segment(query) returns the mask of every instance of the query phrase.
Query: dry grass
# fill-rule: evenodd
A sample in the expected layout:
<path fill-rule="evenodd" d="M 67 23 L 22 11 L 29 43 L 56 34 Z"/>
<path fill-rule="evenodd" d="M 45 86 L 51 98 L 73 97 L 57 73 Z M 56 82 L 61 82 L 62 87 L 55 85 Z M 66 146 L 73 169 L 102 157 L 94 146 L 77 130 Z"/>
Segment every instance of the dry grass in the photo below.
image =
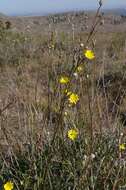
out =
<path fill-rule="evenodd" d="M 14 181 L 15 189 L 32 190 L 52 189 L 73 190 L 96 190 L 108 190 L 125 189 L 126 185 L 125 150 L 120 152 L 119 147 L 120 143 L 125 143 L 125 116 L 125 107 L 126 103 L 125 98 L 126 81 L 125 70 L 126 46 L 125 40 L 126 36 L 123 32 L 107 33 L 97 32 L 89 42 L 87 46 L 93 47 L 97 58 L 91 63 L 86 61 L 82 62 L 83 70 L 78 77 L 72 77 L 70 89 L 78 93 L 80 100 L 77 106 L 69 107 L 67 100 L 63 105 L 62 110 L 62 100 L 64 87 L 59 84 L 59 77 L 63 74 L 68 74 L 73 66 L 75 66 L 80 56 L 83 56 L 83 49 L 79 43 L 85 43 L 88 34 L 81 32 L 68 33 L 64 31 L 56 33 L 56 27 L 55 30 L 48 34 L 42 35 L 37 34 L 33 35 L 5 30 L 1 30 L 0 61 L 0 149 L 0 175 L 1 187 L 8 180 Z M 79 135 L 76 141 L 72 142 L 67 136 L 68 130 L 75 127 L 79 129 Z M 66 110 L 68 115 L 63 115 Z"/>

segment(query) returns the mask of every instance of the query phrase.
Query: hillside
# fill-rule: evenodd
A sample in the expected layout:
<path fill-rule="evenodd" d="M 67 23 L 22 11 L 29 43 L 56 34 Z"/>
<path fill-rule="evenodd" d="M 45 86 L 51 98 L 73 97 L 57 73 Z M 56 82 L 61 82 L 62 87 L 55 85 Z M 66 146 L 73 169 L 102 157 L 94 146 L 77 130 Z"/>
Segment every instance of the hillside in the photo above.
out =
<path fill-rule="evenodd" d="M 6 15 L 0 12 L 0 18 L 3 18 L 8 17 Z"/>
<path fill-rule="evenodd" d="M 52 30 L 57 30 L 57 32 L 63 32 L 61 31 L 67 32 L 72 30 L 72 26 L 74 29 L 75 33 L 85 32 L 89 32 L 94 15 L 94 11 L 87 11 L 89 12 L 83 11 L 79 11 L 81 12 L 73 12 L 63 13 L 45 16 L 38 16 L 14 17 L 6 18 L 12 22 L 12 28 L 16 31 L 20 31 L 34 33 L 45 33 L 48 31 Z M 105 14 L 101 16 L 103 17 L 102 22 L 105 26 L 101 25 L 98 28 L 99 32 L 124 32 L 126 29 L 126 17 L 121 15 L 126 11 L 120 10 L 118 10 L 113 12 L 110 11 L 104 12 Z M 114 14 L 117 13 L 118 11 L 118 14 Z"/>
<path fill-rule="evenodd" d="M 115 9 L 103 10 L 105 13 L 110 14 L 119 15 L 126 16 L 126 9 L 122 8 L 117 8 L 119 9 Z"/>

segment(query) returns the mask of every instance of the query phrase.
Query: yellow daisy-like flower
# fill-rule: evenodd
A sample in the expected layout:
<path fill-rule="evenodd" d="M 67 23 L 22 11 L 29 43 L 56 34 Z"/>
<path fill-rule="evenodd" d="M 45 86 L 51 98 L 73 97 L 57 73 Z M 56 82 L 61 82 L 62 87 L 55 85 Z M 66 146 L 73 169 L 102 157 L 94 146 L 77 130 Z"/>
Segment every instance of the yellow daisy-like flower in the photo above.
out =
<path fill-rule="evenodd" d="M 93 51 L 91 50 L 87 50 L 83 52 L 85 53 L 84 54 L 87 59 L 91 60 L 95 58 L 95 55 Z"/>
<path fill-rule="evenodd" d="M 68 138 L 74 141 L 78 136 L 79 133 L 77 129 L 71 129 L 70 131 L 69 129 L 67 136 L 68 134 Z"/>
<path fill-rule="evenodd" d="M 122 151 L 120 150 L 125 150 L 126 149 L 126 145 L 124 143 L 119 145 L 119 150 Z"/>
<path fill-rule="evenodd" d="M 66 84 L 70 81 L 68 77 L 64 76 L 65 77 L 62 76 L 59 81 L 61 84 Z"/>
<path fill-rule="evenodd" d="M 68 100 L 69 100 L 69 103 L 74 104 L 76 104 L 79 100 L 79 96 L 77 94 L 73 93 L 71 93 Z"/>
<path fill-rule="evenodd" d="M 13 182 L 9 181 L 5 183 L 4 186 L 4 190 L 13 190 L 14 186 Z"/>

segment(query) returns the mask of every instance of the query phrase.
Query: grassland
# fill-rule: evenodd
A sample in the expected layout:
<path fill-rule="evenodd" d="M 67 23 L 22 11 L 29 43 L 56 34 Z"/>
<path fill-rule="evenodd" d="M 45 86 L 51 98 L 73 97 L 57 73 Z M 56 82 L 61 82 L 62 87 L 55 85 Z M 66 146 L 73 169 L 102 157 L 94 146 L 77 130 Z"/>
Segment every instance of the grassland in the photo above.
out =
<path fill-rule="evenodd" d="M 15 190 L 122 190 L 126 190 L 126 139 L 125 135 L 126 117 L 126 101 L 125 97 L 126 83 L 126 32 L 125 34 L 126 21 L 124 17 L 100 14 L 97 18 L 99 24 L 93 32 L 87 44 L 87 40 L 90 35 L 91 28 L 94 18 L 94 13 L 74 13 L 68 14 L 58 15 L 46 17 L 20 18 L 9 18 L 12 24 L 10 29 L 6 29 L 5 25 L 1 26 L 0 33 L 0 189 L 4 189 L 4 184 L 8 181 L 13 182 Z M 68 97 L 63 93 L 67 89 L 78 94 L 79 100 L 76 105 L 69 106 Z M 93 49 L 95 55 L 95 59 L 91 60 L 86 59 L 84 55 L 85 48 Z M 69 129 L 78 129 L 78 134 L 76 140 L 71 140 L 68 136 Z M 70 84 L 68 85 L 59 83 L 60 76 L 70 76 Z M 81 71 L 71 70 L 77 66 L 78 62 L 81 66 Z M 1 21 L 5 24 L 6 18 Z"/>

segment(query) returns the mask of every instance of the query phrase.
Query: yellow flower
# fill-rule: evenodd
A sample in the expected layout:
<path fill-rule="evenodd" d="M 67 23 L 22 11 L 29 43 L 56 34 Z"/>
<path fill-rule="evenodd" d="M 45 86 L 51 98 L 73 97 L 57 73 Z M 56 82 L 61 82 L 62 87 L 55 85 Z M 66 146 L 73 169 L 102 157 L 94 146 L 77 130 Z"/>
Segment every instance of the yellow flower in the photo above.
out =
<path fill-rule="evenodd" d="M 4 190 L 11 190 L 15 187 L 14 186 L 13 182 L 9 181 L 5 183 L 4 186 Z"/>
<path fill-rule="evenodd" d="M 76 104 L 79 100 L 79 96 L 76 94 L 75 93 L 71 93 L 69 97 L 69 102 L 72 104 Z"/>
<path fill-rule="evenodd" d="M 122 151 L 120 150 L 125 150 L 126 148 L 125 144 L 124 143 L 119 145 L 119 150 Z"/>
<path fill-rule="evenodd" d="M 79 132 L 78 131 L 77 129 L 72 129 L 68 131 L 68 138 L 74 141 L 77 137 Z"/>
<path fill-rule="evenodd" d="M 70 81 L 68 77 L 64 76 L 65 77 L 62 76 L 59 81 L 61 84 L 66 84 Z"/>
<path fill-rule="evenodd" d="M 87 50 L 83 52 L 85 53 L 84 54 L 87 59 L 91 60 L 95 58 L 95 55 L 93 51 L 91 50 Z"/>

